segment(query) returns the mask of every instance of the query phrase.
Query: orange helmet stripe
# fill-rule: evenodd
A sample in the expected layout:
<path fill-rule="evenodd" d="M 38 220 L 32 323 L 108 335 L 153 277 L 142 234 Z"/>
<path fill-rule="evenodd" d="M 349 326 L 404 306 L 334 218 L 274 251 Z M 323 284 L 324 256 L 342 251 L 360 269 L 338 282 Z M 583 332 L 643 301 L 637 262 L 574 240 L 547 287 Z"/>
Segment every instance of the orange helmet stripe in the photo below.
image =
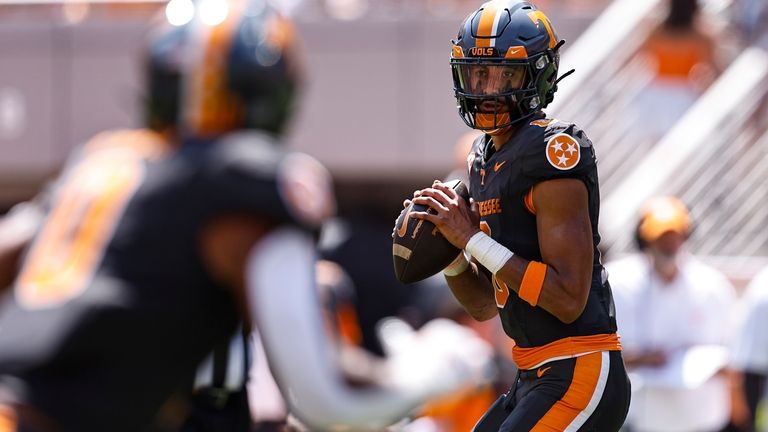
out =
<path fill-rule="evenodd" d="M 215 135 L 233 129 L 240 119 L 242 113 L 232 108 L 237 107 L 236 98 L 227 88 L 226 81 L 226 67 L 227 57 L 229 50 L 225 48 L 230 45 L 244 10 L 245 2 L 241 1 L 228 2 L 229 10 L 226 19 L 219 24 L 209 27 L 198 22 L 202 35 L 200 50 L 199 56 L 196 60 L 187 84 L 185 105 L 187 106 L 184 120 L 191 133 L 203 136 Z"/>
<path fill-rule="evenodd" d="M 496 41 L 490 37 L 495 35 L 495 25 L 498 21 L 499 9 L 499 3 L 495 0 L 484 3 L 477 30 L 476 47 L 492 47 Z"/>

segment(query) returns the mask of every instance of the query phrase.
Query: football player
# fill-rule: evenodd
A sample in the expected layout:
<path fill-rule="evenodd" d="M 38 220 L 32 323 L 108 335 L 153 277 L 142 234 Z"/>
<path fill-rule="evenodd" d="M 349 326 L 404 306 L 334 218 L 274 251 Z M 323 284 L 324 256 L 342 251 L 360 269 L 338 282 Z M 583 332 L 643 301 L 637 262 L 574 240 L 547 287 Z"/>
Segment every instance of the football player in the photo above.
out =
<path fill-rule="evenodd" d="M 434 222 L 449 240 L 473 258 L 471 263 L 462 254 L 443 272 L 454 295 L 476 320 L 488 320 L 498 315 L 505 331 L 516 343 L 512 356 L 520 369 L 516 385 L 493 405 L 476 426 L 475 431 L 617 431 L 625 420 L 630 398 L 630 388 L 621 355 L 611 292 L 598 250 L 599 189 L 594 148 L 583 130 L 571 123 L 550 118 L 541 110 L 552 101 L 558 81 L 559 51 L 563 44 L 547 16 L 530 2 L 515 0 L 489 0 L 465 19 L 454 42 L 450 61 L 460 116 L 469 127 L 485 132 L 474 143 L 469 159 L 471 205 L 458 198 L 452 190 L 437 180 L 432 187 L 415 192 L 413 202 L 430 206 L 436 213 L 410 213 L 414 217 Z"/>
<path fill-rule="evenodd" d="M 70 163 L 52 192 L 51 206 L 26 255 L 11 291 L 0 306 L 0 431 L 133 431 L 145 429 L 158 409 L 175 390 L 191 382 L 196 367 L 215 346 L 225 343 L 241 319 L 259 329 L 278 382 L 293 412 L 314 430 L 379 428 L 396 421 L 429 397 L 457 388 L 485 373 L 485 345 L 460 328 L 438 321 L 417 334 L 394 322 L 381 332 L 394 355 L 380 371 L 384 385 L 354 390 L 340 377 L 327 342 L 313 278 L 315 230 L 335 209 L 328 172 L 311 157 L 281 150 L 278 139 L 291 112 L 299 77 L 291 24 L 262 1 L 230 2 L 226 19 L 215 26 L 197 20 L 178 28 L 167 28 L 154 38 L 149 54 L 148 125 L 156 129 L 105 132 L 92 139 Z"/>

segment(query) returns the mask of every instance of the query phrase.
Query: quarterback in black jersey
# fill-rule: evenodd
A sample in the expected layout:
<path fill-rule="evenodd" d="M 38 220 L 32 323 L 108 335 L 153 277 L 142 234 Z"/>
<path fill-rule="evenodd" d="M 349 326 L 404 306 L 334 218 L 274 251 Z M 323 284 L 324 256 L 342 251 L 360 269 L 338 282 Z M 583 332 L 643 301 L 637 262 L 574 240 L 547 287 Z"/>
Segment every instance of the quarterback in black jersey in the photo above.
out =
<path fill-rule="evenodd" d="M 444 272 L 452 292 L 474 318 L 487 321 L 498 314 L 505 331 L 516 343 L 512 356 L 520 369 L 517 383 L 477 423 L 475 431 L 617 431 L 623 423 L 629 405 L 630 389 L 622 359 L 611 292 L 598 250 L 599 189 L 594 148 L 584 132 L 572 123 L 547 118 L 542 110 L 551 101 L 556 90 L 560 48 L 562 44 L 546 15 L 531 3 L 517 0 L 495 0 L 486 2 L 463 22 L 450 57 L 460 115 L 468 126 L 486 132 L 474 142 L 469 158 L 471 206 L 440 182 L 414 194 L 413 202 L 431 206 L 437 213 L 411 213 L 414 217 L 431 220 L 452 243 L 473 257 L 470 263 L 462 253 Z"/>
<path fill-rule="evenodd" d="M 292 411 L 314 430 L 375 429 L 397 421 L 424 400 L 455 389 L 482 375 L 485 365 L 472 358 L 484 349 L 476 338 L 446 324 L 432 326 L 429 334 L 389 330 L 400 349 L 393 360 L 382 365 L 381 376 L 389 385 L 358 389 L 346 385 L 333 361 L 314 285 L 315 232 L 335 208 L 329 173 L 314 158 L 282 149 L 278 140 L 292 107 L 299 72 L 294 57 L 295 34 L 289 22 L 262 0 L 230 2 L 225 21 L 207 26 L 198 18 L 183 27 L 165 27 L 153 38 L 148 61 L 147 129 L 114 131 L 97 135 L 73 157 L 51 193 L 51 206 L 22 260 L 21 270 L 0 305 L 0 431 L 145 431 L 158 409 L 175 390 L 191 384 L 197 364 L 216 346 L 226 342 L 240 320 L 259 329 L 272 369 Z M 444 349 L 422 350 L 421 335 L 451 339 Z M 0 243 L 0 269 L 15 255 Z"/>

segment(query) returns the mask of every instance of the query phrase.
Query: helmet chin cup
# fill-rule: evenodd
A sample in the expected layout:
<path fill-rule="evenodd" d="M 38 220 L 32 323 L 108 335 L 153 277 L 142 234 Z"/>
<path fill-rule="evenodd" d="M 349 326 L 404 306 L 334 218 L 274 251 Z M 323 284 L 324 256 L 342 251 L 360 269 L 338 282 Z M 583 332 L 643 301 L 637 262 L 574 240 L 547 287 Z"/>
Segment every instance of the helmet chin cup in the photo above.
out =
<path fill-rule="evenodd" d="M 505 127 L 510 126 L 512 122 L 508 113 L 496 113 L 492 114 L 480 113 L 481 114 L 476 114 L 475 119 L 476 128 L 488 132 L 498 130 Z"/>

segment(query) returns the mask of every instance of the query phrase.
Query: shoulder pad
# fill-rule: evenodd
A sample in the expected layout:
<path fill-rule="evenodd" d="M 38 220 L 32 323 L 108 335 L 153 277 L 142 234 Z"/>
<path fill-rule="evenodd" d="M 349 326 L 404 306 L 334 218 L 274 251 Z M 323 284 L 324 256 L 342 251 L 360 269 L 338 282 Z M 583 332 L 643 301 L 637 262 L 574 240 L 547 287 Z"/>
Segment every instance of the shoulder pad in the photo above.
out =
<path fill-rule="evenodd" d="M 471 153 L 476 153 L 478 149 L 485 145 L 488 139 L 488 135 L 484 134 L 479 134 L 473 141 L 473 143 L 471 147 Z"/>
<path fill-rule="evenodd" d="M 529 176 L 543 179 L 563 177 L 574 177 L 595 169 L 596 159 L 592 143 L 583 131 L 573 124 L 544 118 L 537 126 L 545 128 L 543 136 L 537 137 L 536 141 L 527 146 L 523 155 L 523 172 Z"/>
<path fill-rule="evenodd" d="M 487 139 L 485 134 L 481 134 L 475 138 L 466 157 L 467 168 L 467 172 L 471 172 L 474 161 L 478 154 L 482 153 L 482 149 L 485 144 Z"/>
<path fill-rule="evenodd" d="M 70 152 L 58 176 L 46 187 L 46 191 L 42 195 L 46 204 L 50 204 L 52 198 L 58 191 L 75 168 L 86 161 L 101 157 L 116 158 L 120 160 L 132 159 L 153 160 L 161 158 L 171 152 L 172 147 L 165 137 L 148 129 L 116 129 L 99 132 L 84 143 L 81 143 Z"/>
<path fill-rule="evenodd" d="M 277 208 L 268 209 L 272 205 L 278 204 L 289 217 L 305 227 L 317 228 L 335 213 L 336 208 L 331 176 L 324 166 L 311 156 L 301 153 L 286 153 L 271 136 L 255 132 L 244 132 L 227 136 L 213 146 L 217 146 L 218 169 L 237 189 L 238 193 L 255 198 L 260 197 L 265 201 L 260 207 L 266 213 L 280 213 Z M 273 195 L 279 200 L 279 204 L 265 198 Z M 267 189 L 259 192 L 256 188 Z"/>
<path fill-rule="evenodd" d="M 331 175 L 321 163 L 311 156 L 301 153 L 291 153 L 282 160 L 278 168 L 277 178 L 278 189 L 286 207 L 296 219 L 310 226 L 318 227 L 336 213 L 336 205 L 332 185 Z"/>
<path fill-rule="evenodd" d="M 530 126 L 538 126 L 544 128 L 548 126 L 552 123 L 557 121 L 556 119 L 544 118 L 540 118 L 535 120 L 534 120 L 529 123 Z"/>

